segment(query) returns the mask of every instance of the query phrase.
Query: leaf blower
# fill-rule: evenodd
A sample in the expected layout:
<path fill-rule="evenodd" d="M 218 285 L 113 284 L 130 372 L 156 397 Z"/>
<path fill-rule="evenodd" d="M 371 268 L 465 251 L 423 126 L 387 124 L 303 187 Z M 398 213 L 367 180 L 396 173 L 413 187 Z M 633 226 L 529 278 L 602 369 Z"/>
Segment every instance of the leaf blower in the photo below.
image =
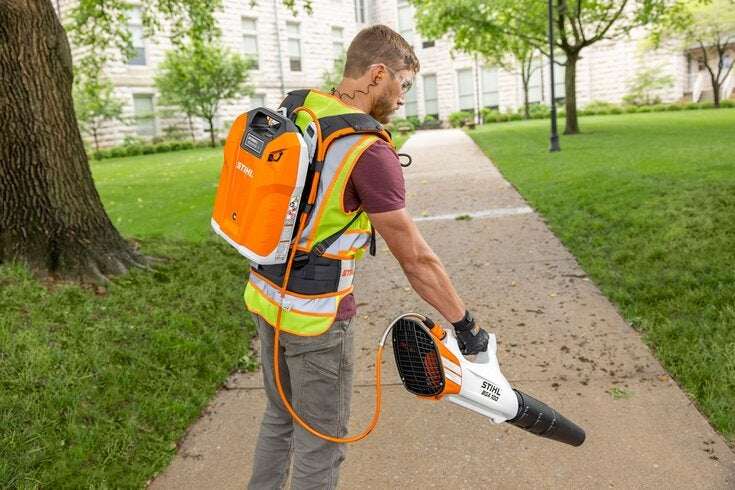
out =
<path fill-rule="evenodd" d="M 500 370 L 496 356 L 496 338 L 491 333 L 487 350 L 477 355 L 474 363 L 466 359 L 461 353 L 455 336 L 425 316 L 414 313 L 409 313 L 400 316 L 387 328 L 380 342 L 381 349 L 392 330 L 392 341 L 396 366 L 404 386 L 410 392 L 422 398 L 433 399 L 446 399 L 458 405 L 486 416 L 495 423 L 507 422 L 539 436 L 579 447 L 585 440 L 585 431 L 544 403 L 527 394 L 512 388 Z"/>

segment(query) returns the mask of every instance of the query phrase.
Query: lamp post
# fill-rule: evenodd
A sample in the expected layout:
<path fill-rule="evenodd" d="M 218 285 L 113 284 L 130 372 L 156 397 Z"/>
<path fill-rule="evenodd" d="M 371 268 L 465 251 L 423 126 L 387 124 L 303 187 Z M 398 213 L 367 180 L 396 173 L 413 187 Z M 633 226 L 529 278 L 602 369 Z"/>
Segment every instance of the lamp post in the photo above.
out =
<path fill-rule="evenodd" d="M 551 130 L 549 151 L 552 152 L 560 151 L 559 140 L 557 129 L 557 118 L 555 102 L 555 90 L 554 67 L 554 48 L 553 25 L 553 15 L 552 0 L 548 0 L 548 36 L 549 48 L 550 70 L 550 91 L 551 99 L 550 104 Z"/>

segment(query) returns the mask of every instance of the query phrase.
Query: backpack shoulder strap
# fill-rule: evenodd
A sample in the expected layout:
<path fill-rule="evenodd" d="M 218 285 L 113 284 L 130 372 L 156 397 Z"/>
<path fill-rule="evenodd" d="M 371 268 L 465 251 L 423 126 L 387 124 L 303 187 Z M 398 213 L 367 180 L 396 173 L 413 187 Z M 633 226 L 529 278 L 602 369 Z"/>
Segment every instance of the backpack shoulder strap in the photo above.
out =
<path fill-rule="evenodd" d="M 301 89 L 289 92 L 285 99 L 281 103 L 279 107 L 286 108 L 288 116 L 290 116 L 296 108 L 304 105 L 305 100 L 308 95 L 310 91 L 309 89 Z"/>
<path fill-rule="evenodd" d="M 364 113 L 350 113 L 346 114 L 322 117 L 319 120 L 323 141 L 330 141 L 339 136 L 358 133 L 365 134 L 374 134 L 392 145 L 392 140 L 390 134 L 382 125 L 369 115 Z"/>

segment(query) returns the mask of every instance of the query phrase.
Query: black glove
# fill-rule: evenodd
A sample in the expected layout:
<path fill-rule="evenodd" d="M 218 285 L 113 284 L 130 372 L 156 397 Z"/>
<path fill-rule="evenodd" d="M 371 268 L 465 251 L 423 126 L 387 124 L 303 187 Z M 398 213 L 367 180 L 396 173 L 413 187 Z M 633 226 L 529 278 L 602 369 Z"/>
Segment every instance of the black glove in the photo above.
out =
<path fill-rule="evenodd" d="M 489 334 L 483 329 L 476 326 L 474 329 L 463 332 L 456 332 L 458 343 L 460 350 L 463 355 L 471 355 L 486 351 L 489 340 Z"/>
<path fill-rule="evenodd" d="M 489 334 L 484 330 L 476 326 L 474 319 L 470 313 L 466 311 L 464 318 L 457 322 L 453 323 L 454 328 L 460 350 L 463 355 L 471 355 L 486 351 L 489 340 Z"/>

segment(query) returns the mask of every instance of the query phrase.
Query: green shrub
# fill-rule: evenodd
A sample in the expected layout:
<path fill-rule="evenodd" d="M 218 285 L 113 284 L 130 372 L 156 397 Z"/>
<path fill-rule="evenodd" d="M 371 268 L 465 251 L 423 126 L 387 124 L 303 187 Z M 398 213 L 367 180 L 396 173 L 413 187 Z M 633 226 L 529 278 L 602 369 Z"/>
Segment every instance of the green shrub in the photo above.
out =
<path fill-rule="evenodd" d="M 545 104 L 532 104 L 529 108 L 529 114 L 532 119 L 541 119 L 548 118 L 550 114 L 550 108 Z"/>
<path fill-rule="evenodd" d="M 411 131 L 415 130 L 417 125 L 413 123 L 415 122 L 413 118 L 394 118 L 390 124 L 394 131 L 400 129 L 398 128 L 409 126 L 411 129 Z"/>
<path fill-rule="evenodd" d="M 566 113 L 564 109 L 561 109 L 557 111 L 557 117 L 562 118 L 564 118 Z"/>
<path fill-rule="evenodd" d="M 415 129 L 421 125 L 421 122 L 418 116 L 409 116 L 405 119 L 410 122 L 414 128 Z"/>
<path fill-rule="evenodd" d="M 180 147 L 178 148 L 183 150 L 186 149 L 192 149 L 193 147 L 193 142 L 188 140 L 186 141 L 179 142 Z"/>
<path fill-rule="evenodd" d="M 488 123 L 501 122 L 500 116 L 502 115 L 497 109 L 493 109 L 488 107 L 482 108 L 480 112 L 483 123 L 487 124 Z"/>
<path fill-rule="evenodd" d="M 679 111 L 683 109 L 683 107 L 681 104 L 674 103 L 666 105 L 664 109 L 667 111 Z"/>
<path fill-rule="evenodd" d="M 133 146 L 145 144 L 145 140 L 143 138 L 133 135 L 126 135 L 123 140 L 123 141 L 122 145 L 127 147 L 129 146 Z"/>
<path fill-rule="evenodd" d="M 621 107 L 617 107 L 617 106 L 609 109 L 609 114 L 621 114 L 623 113 L 623 109 Z"/>
<path fill-rule="evenodd" d="M 661 67 L 647 67 L 639 71 L 629 83 L 629 91 L 623 98 L 623 102 L 632 105 L 653 105 L 660 104 L 661 100 L 655 93 L 668 88 L 674 85 L 674 78 L 670 75 L 662 75 Z"/>
<path fill-rule="evenodd" d="M 458 127 L 462 127 L 471 120 L 473 116 L 471 112 L 467 111 L 460 111 L 449 114 L 449 122 L 450 126 L 454 128 Z"/>
<path fill-rule="evenodd" d="M 156 146 L 151 144 L 141 145 L 141 153 L 145 155 L 146 154 L 151 154 L 156 152 Z"/>
<path fill-rule="evenodd" d="M 508 120 L 510 121 L 514 121 L 523 120 L 523 118 L 524 118 L 522 114 L 517 114 L 517 113 L 515 114 L 509 114 L 508 116 Z"/>
<path fill-rule="evenodd" d="M 722 100 L 720 103 L 720 107 L 725 108 L 731 108 L 735 107 L 735 100 L 729 99 L 727 100 Z"/>
<path fill-rule="evenodd" d="M 424 120 L 421 124 L 421 129 L 437 129 L 441 127 L 441 123 L 435 116 L 431 115 L 427 115 Z"/>
<path fill-rule="evenodd" d="M 583 110 L 588 114 L 605 114 L 610 112 L 607 112 L 617 105 L 610 102 L 594 100 L 584 106 Z"/>
<path fill-rule="evenodd" d="M 142 154 L 142 150 L 143 146 L 142 144 L 132 144 L 124 146 L 125 152 L 125 156 L 134 156 Z"/>

